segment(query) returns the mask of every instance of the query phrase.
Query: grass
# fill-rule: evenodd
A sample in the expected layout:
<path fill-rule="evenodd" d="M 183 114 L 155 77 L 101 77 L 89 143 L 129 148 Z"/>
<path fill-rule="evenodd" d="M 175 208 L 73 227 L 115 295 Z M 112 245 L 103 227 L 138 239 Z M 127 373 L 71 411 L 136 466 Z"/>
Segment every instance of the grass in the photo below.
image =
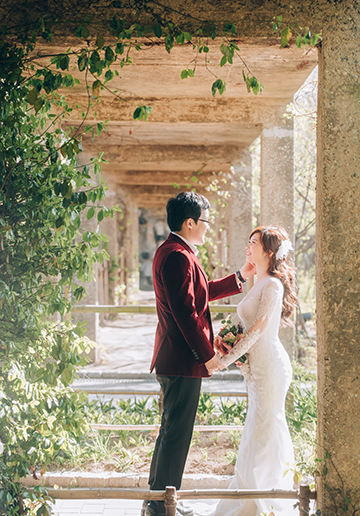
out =
<path fill-rule="evenodd" d="M 150 460 L 155 440 L 154 433 L 138 431 L 90 431 L 84 434 L 80 442 L 70 442 L 66 449 L 60 450 L 53 464 L 56 469 L 63 468 L 91 469 L 105 466 L 119 472 L 125 472 Z M 294 378 L 288 393 L 286 408 L 286 415 L 295 450 L 296 463 L 294 473 L 297 479 L 301 475 L 309 477 L 316 468 L 315 459 L 316 425 L 317 420 L 316 407 L 316 374 L 295 361 L 293 364 Z M 87 418 L 90 423 L 117 424 L 160 424 L 160 419 L 157 401 L 149 397 L 135 400 L 112 400 L 105 402 L 95 400 L 87 403 L 85 407 Z M 246 417 L 246 401 L 242 399 L 224 398 L 216 401 L 207 393 L 202 392 L 195 424 L 206 425 L 234 424 L 243 425 Z M 194 432 L 191 448 L 198 450 L 203 461 L 216 452 L 219 441 L 227 437 L 228 449 L 223 453 L 229 465 L 235 463 L 241 436 L 241 431 L 211 433 L 206 439 L 202 432 Z"/>

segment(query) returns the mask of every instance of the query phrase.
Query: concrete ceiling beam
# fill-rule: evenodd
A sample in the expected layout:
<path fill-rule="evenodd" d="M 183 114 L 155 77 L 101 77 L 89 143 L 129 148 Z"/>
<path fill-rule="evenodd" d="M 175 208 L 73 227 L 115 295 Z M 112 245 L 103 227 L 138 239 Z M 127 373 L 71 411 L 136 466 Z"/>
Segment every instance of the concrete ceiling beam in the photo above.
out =
<path fill-rule="evenodd" d="M 91 147 L 96 144 L 102 145 L 103 151 L 107 146 L 124 145 L 149 145 L 164 146 L 168 145 L 197 146 L 201 145 L 205 146 L 216 145 L 236 146 L 240 149 L 247 147 L 261 134 L 262 125 L 246 125 L 239 123 L 232 123 L 225 121 L 214 123 L 188 123 L 182 122 L 176 123 L 157 123 L 132 121 L 130 122 L 108 123 L 107 130 L 102 132 L 100 138 L 95 137 L 93 142 L 90 133 L 85 134 L 82 138 L 84 150 L 87 150 L 87 146 Z M 64 128 L 71 124 L 67 123 L 62 125 Z"/>
<path fill-rule="evenodd" d="M 87 139 L 83 139 L 83 157 L 88 153 L 92 156 L 97 155 L 101 152 L 104 152 L 104 157 L 107 161 L 119 163 L 130 161 L 134 163 L 172 161 L 187 161 L 231 163 L 237 158 L 243 149 L 240 145 L 154 145 L 137 145 L 135 150 L 133 145 L 104 145 L 97 140 L 91 142 Z"/>
<path fill-rule="evenodd" d="M 120 171 L 115 169 L 103 168 L 103 176 L 108 182 L 109 180 L 118 185 L 126 185 L 130 186 L 135 185 L 166 186 L 170 186 L 175 183 L 185 188 L 189 184 L 195 187 L 201 187 L 208 186 L 213 180 L 223 176 L 215 173 L 187 174 L 183 172 L 167 171 L 163 171 L 151 170 L 146 172 L 140 171 Z M 197 180 L 190 179 L 192 177 L 197 178 Z M 223 172 L 227 172 L 224 168 Z"/>
<path fill-rule="evenodd" d="M 233 98 L 225 96 L 213 98 L 210 93 L 203 97 L 189 97 L 181 96 L 175 98 L 136 97 L 129 102 L 120 102 L 115 98 L 102 96 L 98 104 L 91 108 L 88 116 L 87 123 L 95 123 L 100 120 L 107 120 L 120 123 L 132 121 L 133 112 L 138 105 L 152 106 L 152 112 L 148 119 L 149 122 L 158 123 L 173 123 L 184 122 L 196 124 L 203 123 L 220 123 L 226 120 L 230 123 L 238 123 L 255 125 L 270 121 L 282 113 L 286 105 L 292 100 L 292 96 L 296 89 L 295 87 L 293 93 L 288 96 L 281 96 L 277 98 L 269 98 L 264 95 L 256 97 L 249 93 L 247 97 L 240 97 Z M 71 123 L 76 125 L 83 120 L 82 113 L 87 109 L 87 100 L 84 96 L 67 94 L 67 101 L 73 108 L 71 115 Z M 97 116 L 93 117 L 95 112 Z"/>
<path fill-rule="evenodd" d="M 164 176 L 174 174 L 193 174 L 194 172 L 201 171 L 206 174 L 214 172 L 228 172 L 231 166 L 229 162 L 214 162 L 208 161 L 208 163 L 192 161 L 187 162 L 177 161 L 168 161 L 160 162 L 144 162 L 140 163 L 126 162 L 112 162 L 108 164 L 103 164 L 102 169 L 104 174 L 108 173 L 112 174 L 116 174 L 120 176 L 126 175 L 129 177 L 138 173 L 160 173 Z"/>

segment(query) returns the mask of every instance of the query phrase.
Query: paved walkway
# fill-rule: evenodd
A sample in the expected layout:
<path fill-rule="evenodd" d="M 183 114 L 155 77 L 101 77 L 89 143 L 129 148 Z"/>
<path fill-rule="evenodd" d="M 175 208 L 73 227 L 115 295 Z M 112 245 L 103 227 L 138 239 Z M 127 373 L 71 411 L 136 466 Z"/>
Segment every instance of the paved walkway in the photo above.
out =
<path fill-rule="evenodd" d="M 86 373 L 99 373 L 132 374 L 149 373 L 149 369 L 152 358 L 157 320 L 156 314 L 116 314 L 116 319 L 109 318 L 105 320 L 99 329 L 99 341 L 100 347 L 97 351 L 97 363 L 89 365 L 82 370 Z M 139 292 L 135 300 L 136 304 L 155 305 L 154 292 Z M 221 325 L 221 320 L 213 320 L 214 333 L 217 334 Z"/>
<path fill-rule="evenodd" d="M 140 516 L 140 512 L 142 507 L 142 501 L 136 500 L 123 500 L 106 499 L 102 500 L 57 500 L 55 505 L 53 507 L 53 516 L 122 516 Z"/>

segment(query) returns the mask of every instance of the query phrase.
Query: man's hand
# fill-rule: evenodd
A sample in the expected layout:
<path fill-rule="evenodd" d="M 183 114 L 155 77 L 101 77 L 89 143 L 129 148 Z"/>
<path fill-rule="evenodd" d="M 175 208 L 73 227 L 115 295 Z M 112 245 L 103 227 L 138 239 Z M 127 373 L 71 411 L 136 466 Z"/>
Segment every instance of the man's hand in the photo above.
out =
<path fill-rule="evenodd" d="M 243 278 L 246 280 L 256 274 L 256 266 L 255 264 L 250 262 L 246 262 L 242 267 L 240 270 L 240 272 Z"/>
<path fill-rule="evenodd" d="M 224 341 L 219 335 L 217 335 L 214 340 L 214 345 L 215 349 L 221 353 L 222 355 L 226 355 L 230 349 L 232 349 L 230 345 L 225 342 Z"/>
<path fill-rule="evenodd" d="M 215 354 L 209 361 L 204 364 L 206 367 L 208 371 L 208 373 L 212 375 L 215 372 L 221 369 L 224 369 L 224 366 L 219 357 Z"/>

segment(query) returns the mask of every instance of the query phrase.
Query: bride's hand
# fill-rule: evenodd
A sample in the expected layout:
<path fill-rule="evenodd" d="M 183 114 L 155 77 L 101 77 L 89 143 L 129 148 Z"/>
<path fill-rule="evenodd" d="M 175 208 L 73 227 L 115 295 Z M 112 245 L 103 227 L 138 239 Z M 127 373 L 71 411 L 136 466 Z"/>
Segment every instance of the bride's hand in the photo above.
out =
<path fill-rule="evenodd" d="M 244 279 L 246 280 L 251 277 L 255 275 L 257 271 L 256 272 L 256 267 L 255 263 L 250 262 L 246 262 L 242 267 L 240 270 L 240 272 Z"/>

